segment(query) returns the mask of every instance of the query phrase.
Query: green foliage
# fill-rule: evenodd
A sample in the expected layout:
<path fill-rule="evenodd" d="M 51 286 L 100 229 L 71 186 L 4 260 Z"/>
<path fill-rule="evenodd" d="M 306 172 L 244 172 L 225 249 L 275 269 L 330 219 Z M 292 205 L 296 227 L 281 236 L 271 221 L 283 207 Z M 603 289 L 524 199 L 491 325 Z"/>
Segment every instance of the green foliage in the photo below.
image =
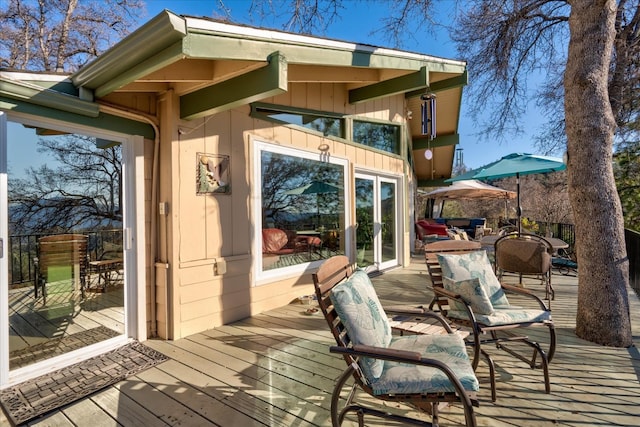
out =
<path fill-rule="evenodd" d="M 640 143 L 635 146 L 629 146 L 622 151 L 617 153 L 614 160 L 615 162 L 614 173 L 617 187 L 623 211 L 625 227 L 636 231 L 640 231 L 640 201 Z"/>
<path fill-rule="evenodd" d="M 522 228 L 526 230 L 533 233 L 537 233 L 540 229 L 539 224 L 535 221 L 531 220 L 527 218 L 522 218 Z"/>

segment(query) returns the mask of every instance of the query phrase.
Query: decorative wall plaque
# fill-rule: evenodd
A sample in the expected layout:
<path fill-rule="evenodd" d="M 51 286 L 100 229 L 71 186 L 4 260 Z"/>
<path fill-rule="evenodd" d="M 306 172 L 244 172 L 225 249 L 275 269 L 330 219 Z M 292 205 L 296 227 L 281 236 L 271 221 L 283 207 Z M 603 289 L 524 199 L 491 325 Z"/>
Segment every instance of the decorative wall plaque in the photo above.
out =
<path fill-rule="evenodd" d="M 203 153 L 197 153 L 196 157 L 196 161 L 197 194 L 231 194 L 230 179 L 230 159 L 228 155 L 223 155 Z"/>

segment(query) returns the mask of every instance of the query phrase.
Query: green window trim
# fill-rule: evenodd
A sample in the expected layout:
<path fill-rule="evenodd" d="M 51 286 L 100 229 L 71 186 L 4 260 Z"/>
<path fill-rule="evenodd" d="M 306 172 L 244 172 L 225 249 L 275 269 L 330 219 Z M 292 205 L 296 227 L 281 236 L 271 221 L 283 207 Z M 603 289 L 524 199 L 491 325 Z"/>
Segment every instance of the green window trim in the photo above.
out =
<path fill-rule="evenodd" d="M 345 125 L 345 119 L 343 115 L 321 111 L 272 104 L 260 103 L 251 103 L 251 116 L 259 119 L 293 127 L 297 129 L 315 134 L 320 136 L 344 139 L 346 134 Z M 338 129 L 330 129 L 335 125 L 332 125 L 323 130 L 304 125 L 305 122 L 310 124 L 316 121 L 316 119 L 326 119 L 338 123 Z M 287 115 L 300 117 L 300 123 L 295 123 L 294 121 L 276 117 L 274 116 L 285 116 Z"/>
<path fill-rule="evenodd" d="M 294 129 L 331 139 L 383 154 L 404 159 L 406 151 L 405 144 L 403 143 L 406 133 L 404 130 L 406 125 L 388 121 L 373 119 L 365 117 L 347 115 L 318 110 L 308 109 L 296 107 L 265 103 L 252 103 L 250 115 L 255 118 L 290 127 Z M 384 126 L 397 128 L 395 135 L 395 152 L 383 149 L 354 140 L 354 123 L 370 124 L 374 126 Z M 273 117 L 277 115 L 308 116 L 339 120 L 341 124 L 340 136 L 318 130 L 280 118 Z"/>

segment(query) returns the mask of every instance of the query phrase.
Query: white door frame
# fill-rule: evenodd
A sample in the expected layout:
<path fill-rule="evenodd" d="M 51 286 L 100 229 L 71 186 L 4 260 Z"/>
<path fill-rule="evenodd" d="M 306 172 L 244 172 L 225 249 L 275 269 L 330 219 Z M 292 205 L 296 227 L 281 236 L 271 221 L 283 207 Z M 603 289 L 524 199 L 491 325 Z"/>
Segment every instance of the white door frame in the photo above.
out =
<path fill-rule="evenodd" d="M 0 257 L 0 351 L 8 353 L 0 356 L 0 389 L 7 387 L 114 349 L 133 339 L 146 340 L 146 304 L 144 190 L 144 141 L 142 137 L 125 135 L 77 125 L 20 114 L 0 112 L 0 194 L 7 195 L 7 125 L 9 121 L 65 131 L 85 134 L 122 143 L 123 149 L 123 229 L 125 272 L 125 333 L 111 339 L 21 368 L 10 371 L 8 358 L 9 340 L 8 309 L 8 287 L 6 282 L 8 278 L 8 206 L 6 196 L 0 197 L 0 239 L 2 239 L 2 257 Z"/>
<path fill-rule="evenodd" d="M 361 169 L 355 169 L 355 179 L 361 179 L 372 180 L 374 184 L 374 193 L 373 197 L 374 211 L 374 264 L 366 269 L 370 271 L 383 270 L 395 267 L 402 263 L 402 232 L 403 228 L 402 204 L 403 200 L 400 193 L 402 186 L 402 176 L 397 176 L 380 174 L 373 171 Z M 395 220 L 395 229 L 394 233 L 396 254 L 394 259 L 382 262 L 381 213 L 380 189 L 383 182 L 395 184 L 395 202 L 394 206 Z"/>

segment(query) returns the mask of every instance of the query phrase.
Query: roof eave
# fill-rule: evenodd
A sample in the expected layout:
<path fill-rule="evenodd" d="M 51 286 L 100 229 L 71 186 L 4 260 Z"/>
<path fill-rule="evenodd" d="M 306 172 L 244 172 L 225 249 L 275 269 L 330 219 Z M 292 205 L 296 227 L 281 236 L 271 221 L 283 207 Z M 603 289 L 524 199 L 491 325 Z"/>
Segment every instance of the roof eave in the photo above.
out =
<path fill-rule="evenodd" d="M 159 63 L 150 59 L 181 41 L 187 34 L 186 20 L 182 17 L 165 10 L 105 52 L 86 66 L 70 76 L 75 86 L 94 90 L 106 85 L 110 81 L 118 80 L 122 82 L 128 80 L 135 81 L 135 76 L 141 72 L 148 73 L 167 64 L 165 59 Z M 139 65 L 146 64 L 145 70 L 141 71 Z M 130 73 L 131 69 L 137 69 L 137 73 Z M 123 76 L 131 76 L 124 81 Z M 180 59 L 178 54 L 174 60 Z"/>

